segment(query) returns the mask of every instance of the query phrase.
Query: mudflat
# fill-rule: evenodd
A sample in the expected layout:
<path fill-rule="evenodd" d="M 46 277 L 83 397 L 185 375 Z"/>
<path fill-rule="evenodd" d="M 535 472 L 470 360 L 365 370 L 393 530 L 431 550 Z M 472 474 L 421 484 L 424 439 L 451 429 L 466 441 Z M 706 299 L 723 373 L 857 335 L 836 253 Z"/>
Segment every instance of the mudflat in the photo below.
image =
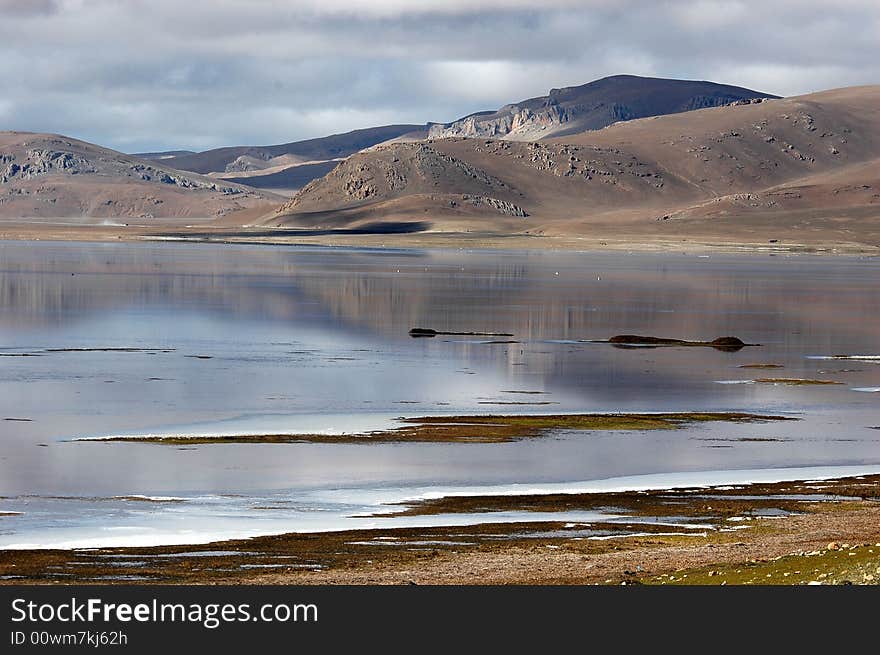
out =
<path fill-rule="evenodd" d="M 0 552 L 0 583 L 110 583 L 124 581 L 171 584 L 820 584 L 876 584 L 880 578 L 880 475 L 823 480 L 615 493 L 520 496 L 449 497 L 409 505 L 409 514 L 516 510 L 535 511 L 614 506 L 624 518 L 597 523 L 527 522 L 449 527 L 362 530 L 269 536 L 197 546 L 11 551 Z"/>

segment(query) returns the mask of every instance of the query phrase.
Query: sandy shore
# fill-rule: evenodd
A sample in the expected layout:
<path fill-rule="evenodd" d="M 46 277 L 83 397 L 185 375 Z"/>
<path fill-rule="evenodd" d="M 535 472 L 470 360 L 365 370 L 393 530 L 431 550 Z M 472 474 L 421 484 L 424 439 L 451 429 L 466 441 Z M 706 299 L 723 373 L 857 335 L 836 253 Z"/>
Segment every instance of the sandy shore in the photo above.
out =
<path fill-rule="evenodd" d="M 62 550 L 0 551 L 0 584 L 118 583 L 123 582 L 178 584 L 781 584 L 877 584 L 880 578 L 880 475 L 826 480 L 637 492 L 526 496 L 451 497 L 425 501 L 405 508 L 408 514 L 613 508 L 623 519 L 592 523 L 544 522 L 425 528 L 351 530 L 342 532 L 280 535 L 194 546 Z"/>
<path fill-rule="evenodd" d="M 662 233 L 646 228 L 638 230 L 629 225 L 598 227 L 591 235 L 565 236 L 460 232 L 425 232 L 406 234 L 369 234 L 343 230 L 307 230 L 272 228 L 247 228 L 202 223 L 192 219 L 178 219 L 146 224 L 89 224 L 86 220 L 30 221 L 0 220 L 0 240 L 127 241 L 167 241 L 384 248 L 499 249 L 523 250 L 672 252 L 703 253 L 711 252 L 746 253 L 880 255 L 880 247 L 871 240 L 861 241 L 853 234 L 844 240 L 838 235 L 817 231 L 811 234 L 799 233 L 788 239 L 769 239 L 765 237 L 778 232 L 753 231 L 747 226 L 737 230 L 670 231 Z"/>

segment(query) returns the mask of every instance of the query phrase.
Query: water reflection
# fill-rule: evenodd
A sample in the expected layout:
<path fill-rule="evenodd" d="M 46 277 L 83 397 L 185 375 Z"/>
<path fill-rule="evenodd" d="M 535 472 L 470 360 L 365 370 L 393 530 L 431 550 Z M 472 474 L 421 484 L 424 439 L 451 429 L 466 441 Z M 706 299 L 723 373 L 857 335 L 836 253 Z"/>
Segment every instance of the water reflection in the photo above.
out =
<path fill-rule="evenodd" d="M 878 261 L 870 259 L 809 257 L 644 255 L 527 252 L 453 252 L 169 244 L 14 243 L 0 243 L 0 420 L 0 428 L 0 494 L 117 495 L 184 492 L 196 494 L 334 487 L 370 488 L 380 484 L 473 484 L 581 480 L 618 475 L 760 466 L 847 464 L 880 461 L 876 429 L 877 394 L 852 392 L 880 386 L 880 360 L 816 359 L 837 354 L 877 355 Z M 700 409 L 794 413 L 805 418 L 796 426 L 704 427 L 661 435 L 629 434 L 488 446 L 211 446 L 182 450 L 135 444 L 75 444 L 65 440 L 80 436 L 174 430 L 221 431 L 232 425 L 243 431 L 346 420 L 367 425 L 396 416 L 462 412 L 661 411 Z M 700 340 L 732 335 L 763 347 L 724 352 L 710 348 L 621 348 L 581 340 L 603 340 L 620 333 Z M 741 365 L 771 363 L 784 368 L 772 376 L 834 379 L 845 384 L 810 388 L 718 383 L 762 377 Z M 449 332 L 513 333 L 509 339 L 445 335 L 413 340 L 408 331 L 417 326 Z M 40 520 L 4 517 L 0 530 L 15 530 L 15 522 Z M 764 441 L 729 440 L 739 434 L 769 438 Z"/>

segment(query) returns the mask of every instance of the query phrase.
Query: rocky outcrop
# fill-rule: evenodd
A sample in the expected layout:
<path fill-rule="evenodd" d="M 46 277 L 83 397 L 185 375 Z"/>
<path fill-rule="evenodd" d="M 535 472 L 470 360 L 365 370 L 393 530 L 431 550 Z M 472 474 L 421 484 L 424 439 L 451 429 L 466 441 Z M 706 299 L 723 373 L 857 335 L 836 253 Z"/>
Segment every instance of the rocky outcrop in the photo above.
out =
<path fill-rule="evenodd" d="M 154 181 L 187 189 L 208 190 L 233 195 L 243 193 L 242 187 L 225 184 L 144 162 L 114 157 L 92 157 L 77 151 L 81 150 L 75 142 L 58 139 L 53 139 L 38 147 L 27 148 L 22 155 L 11 152 L 0 153 L 0 183 L 7 184 L 16 181 L 30 180 L 54 174 L 71 175 L 99 175 L 135 179 L 148 182 Z"/>
<path fill-rule="evenodd" d="M 9 183 L 12 179 L 29 180 L 53 172 L 65 172 L 73 174 L 80 172 L 94 172 L 94 170 L 85 159 L 68 152 L 39 149 L 29 149 L 23 158 L 18 158 L 14 153 L 6 153 L 0 154 L 0 183 Z"/>
<path fill-rule="evenodd" d="M 75 216 L 148 218 L 171 216 L 218 216 L 264 203 L 280 201 L 280 197 L 230 182 L 176 170 L 166 164 L 145 160 L 60 135 L 8 132 L 0 132 L 0 216 L 27 217 L 58 217 Z"/>
<path fill-rule="evenodd" d="M 661 189 L 664 183 L 663 176 L 657 167 L 615 148 L 604 148 L 596 146 L 585 146 L 548 142 L 535 142 L 516 144 L 501 140 L 486 140 L 473 145 L 476 152 L 511 158 L 519 165 L 524 165 L 540 173 L 549 173 L 556 177 L 574 178 L 589 182 L 595 180 L 615 185 L 632 178 Z"/>
<path fill-rule="evenodd" d="M 505 215 L 517 217 L 528 217 L 529 215 L 524 209 L 513 203 L 495 198 L 483 196 L 471 196 L 466 194 L 461 197 L 462 201 L 476 207 L 487 206 Z"/>
<path fill-rule="evenodd" d="M 633 76 L 612 76 L 581 86 L 550 90 L 548 95 L 504 106 L 496 111 L 479 112 L 449 123 L 429 123 L 428 138 L 445 138 L 456 137 L 531 140 L 577 131 L 600 129 L 613 123 L 632 119 L 727 105 L 733 103 L 759 101 L 772 96 L 742 88 L 705 82 L 644 78 Z"/>
<path fill-rule="evenodd" d="M 258 153 L 254 155 L 241 155 L 225 166 L 224 171 L 229 173 L 248 172 L 260 170 L 266 167 L 270 157 L 264 153 Z"/>
<path fill-rule="evenodd" d="M 472 137 L 504 138 L 513 135 L 549 130 L 567 123 L 570 119 L 570 113 L 555 102 L 548 99 L 547 103 L 539 109 L 533 109 L 527 106 L 509 105 L 488 116 L 484 114 L 475 114 L 449 124 L 431 124 L 428 131 L 429 138 Z"/>

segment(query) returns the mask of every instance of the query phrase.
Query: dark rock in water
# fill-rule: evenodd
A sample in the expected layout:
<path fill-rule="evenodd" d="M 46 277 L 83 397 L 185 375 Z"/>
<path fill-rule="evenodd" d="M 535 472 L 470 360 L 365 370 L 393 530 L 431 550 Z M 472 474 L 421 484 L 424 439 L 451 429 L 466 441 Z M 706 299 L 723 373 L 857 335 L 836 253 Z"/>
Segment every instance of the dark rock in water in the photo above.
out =
<path fill-rule="evenodd" d="M 610 338 L 609 343 L 629 344 L 638 345 L 661 345 L 684 344 L 688 342 L 678 339 L 661 338 L 649 336 L 633 335 L 618 335 Z"/>
<path fill-rule="evenodd" d="M 746 345 L 740 338 L 729 336 L 724 337 L 720 337 L 715 339 L 711 342 L 711 345 L 716 346 L 744 346 Z"/>
<path fill-rule="evenodd" d="M 720 337 L 710 341 L 692 341 L 677 339 L 638 335 L 617 335 L 610 338 L 607 342 L 619 347 L 636 346 L 705 346 L 728 352 L 732 352 L 753 344 L 748 344 L 736 337 L 730 336 Z"/>
<path fill-rule="evenodd" d="M 413 337 L 435 337 L 438 333 L 436 330 L 423 328 L 413 328 L 409 330 L 409 335 Z"/>
<path fill-rule="evenodd" d="M 748 345 L 757 345 L 755 344 L 747 344 L 737 337 L 729 336 L 715 338 L 709 345 L 717 350 L 728 352 L 735 352 Z"/>
<path fill-rule="evenodd" d="M 515 336 L 511 333 L 470 332 L 437 331 L 433 329 L 421 328 L 418 327 L 410 329 L 409 334 L 410 336 L 415 338 L 422 337 L 432 337 L 440 335 L 465 336 L 499 336 L 508 337 Z"/>
<path fill-rule="evenodd" d="M 754 346 L 759 344 L 728 345 L 727 345 L 706 344 L 717 350 L 725 352 L 736 352 L 740 350 L 746 346 Z"/>

